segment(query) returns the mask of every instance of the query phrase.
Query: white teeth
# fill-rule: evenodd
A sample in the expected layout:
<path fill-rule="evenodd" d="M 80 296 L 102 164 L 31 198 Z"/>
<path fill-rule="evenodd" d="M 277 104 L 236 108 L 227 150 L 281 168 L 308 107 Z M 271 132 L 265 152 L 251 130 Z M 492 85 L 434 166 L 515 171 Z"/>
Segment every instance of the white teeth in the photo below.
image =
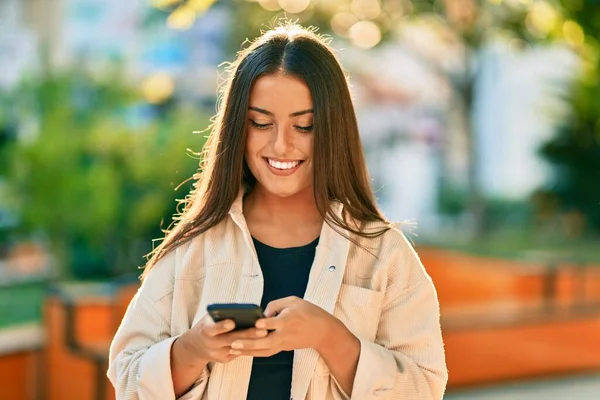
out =
<path fill-rule="evenodd" d="M 272 167 L 283 170 L 294 168 L 301 163 L 299 161 L 285 162 L 281 162 L 269 159 L 268 160 L 269 163 Z"/>

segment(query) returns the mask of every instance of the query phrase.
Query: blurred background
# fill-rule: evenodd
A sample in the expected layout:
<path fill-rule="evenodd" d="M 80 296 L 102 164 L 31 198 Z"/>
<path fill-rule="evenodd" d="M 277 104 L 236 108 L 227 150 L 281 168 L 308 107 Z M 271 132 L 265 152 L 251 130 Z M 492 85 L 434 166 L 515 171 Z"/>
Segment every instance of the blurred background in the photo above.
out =
<path fill-rule="evenodd" d="M 227 61 L 233 61 L 244 39 L 253 38 L 285 16 L 329 35 L 350 77 L 365 151 L 380 207 L 391 220 L 415 222 L 410 234 L 439 294 L 449 373 L 447 399 L 600 399 L 600 78 L 600 0 L 269 0 L 0 0 L 0 399 L 114 399 L 105 375 L 108 345 L 139 282 L 137 277 L 153 242 L 170 223 L 178 199 L 186 196 L 215 107 L 217 88 Z"/>

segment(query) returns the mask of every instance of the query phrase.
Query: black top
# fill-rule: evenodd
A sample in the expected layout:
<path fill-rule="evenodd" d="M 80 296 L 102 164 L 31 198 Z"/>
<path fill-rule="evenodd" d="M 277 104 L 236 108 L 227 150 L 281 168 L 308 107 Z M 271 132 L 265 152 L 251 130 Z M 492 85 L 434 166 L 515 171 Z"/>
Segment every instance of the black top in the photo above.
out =
<path fill-rule="evenodd" d="M 261 306 L 264 310 L 268 303 L 274 300 L 290 296 L 304 297 L 312 264 L 314 260 L 318 239 L 305 246 L 289 248 L 275 248 L 262 243 L 253 238 L 254 243 L 264 279 L 264 287 Z M 293 358 L 294 351 L 285 351 L 266 358 L 254 357 L 247 400 L 290 400 Z"/>

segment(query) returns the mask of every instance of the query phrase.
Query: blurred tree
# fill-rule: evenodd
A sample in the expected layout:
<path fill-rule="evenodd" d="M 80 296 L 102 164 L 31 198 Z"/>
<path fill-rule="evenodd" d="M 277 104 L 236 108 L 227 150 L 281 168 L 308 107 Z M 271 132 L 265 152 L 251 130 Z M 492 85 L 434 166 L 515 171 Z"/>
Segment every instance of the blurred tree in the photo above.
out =
<path fill-rule="evenodd" d="M 7 146 L 7 184 L 14 194 L 16 208 L 22 219 L 21 232 L 25 234 L 40 231 L 47 237 L 65 275 L 85 279 L 105 278 L 131 270 L 132 265 L 142 265 L 140 257 L 149 251 L 152 239 L 161 236 L 159 223 L 161 218 L 169 221 L 175 210 L 173 192 L 176 186 L 194 173 L 198 162 L 185 155 L 187 147 L 199 152 L 204 142 L 203 135 L 192 135 L 192 131 L 208 124 L 208 119 L 194 110 L 161 105 L 170 100 L 163 97 L 156 105 L 148 105 L 117 73 L 100 80 L 79 72 L 61 74 L 51 74 L 25 83 L 12 94 L 11 114 L 18 116 L 17 140 Z M 185 195 L 190 188 L 187 184 L 182 190 Z M 158 112 L 165 114 L 159 118 L 154 115 Z"/>
<path fill-rule="evenodd" d="M 473 218 L 473 237 L 480 237 L 488 232 L 486 205 L 481 185 L 477 136 L 472 118 L 476 94 L 475 87 L 480 74 L 478 59 L 484 47 L 493 39 L 502 38 L 510 42 L 514 49 L 526 49 L 529 43 L 545 43 L 566 37 L 569 42 L 569 21 L 564 20 L 562 8 L 553 0 L 152 0 L 153 4 L 170 14 L 167 21 L 174 28 L 186 29 L 211 6 L 229 6 L 235 22 L 230 33 L 232 46 L 236 51 L 240 43 L 248 37 L 255 37 L 276 18 L 286 16 L 292 20 L 318 27 L 323 32 L 331 32 L 361 48 L 370 48 L 383 41 L 395 40 L 402 36 L 406 27 L 420 24 L 443 42 L 458 44 L 462 54 L 462 67 L 458 69 L 447 69 L 447 60 L 415 43 L 413 53 L 430 64 L 453 85 L 458 102 L 462 104 L 469 158 L 468 167 L 468 208 Z"/>
<path fill-rule="evenodd" d="M 571 93 L 572 113 L 555 137 L 541 148 L 541 153 L 556 166 L 555 178 L 551 186 L 539 192 L 537 197 L 546 213 L 552 215 L 561 209 L 565 214 L 567 224 L 565 228 L 575 234 L 581 234 L 587 229 L 600 233 L 600 186 L 599 181 L 600 169 L 600 65 L 598 61 L 600 54 L 600 47 L 597 39 L 600 35 L 600 0 L 562 0 L 562 5 L 572 18 L 571 24 L 564 27 L 566 33 L 575 45 L 575 49 L 580 53 L 583 63 L 582 72 Z M 574 231 L 568 227 L 574 225 L 580 226 Z"/>

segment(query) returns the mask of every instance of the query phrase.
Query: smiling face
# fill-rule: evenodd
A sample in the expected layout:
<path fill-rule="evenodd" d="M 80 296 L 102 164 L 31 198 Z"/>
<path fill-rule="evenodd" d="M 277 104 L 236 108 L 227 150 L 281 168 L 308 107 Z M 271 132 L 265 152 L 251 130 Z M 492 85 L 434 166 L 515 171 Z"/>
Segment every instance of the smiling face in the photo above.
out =
<path fill-rule="evenodd" d="M 313 154 L 313 107 L 310 90 L 302 79 L 287 75 L 278 74 L 262 76 L 254 82 L 250 95 L 248 115 L 248 126 L 245 156 L 248 166 L 261 188 L 274 195 L 281 197 L 288 197 L 312 188 L 313 180 L 312 158 Z"/>

